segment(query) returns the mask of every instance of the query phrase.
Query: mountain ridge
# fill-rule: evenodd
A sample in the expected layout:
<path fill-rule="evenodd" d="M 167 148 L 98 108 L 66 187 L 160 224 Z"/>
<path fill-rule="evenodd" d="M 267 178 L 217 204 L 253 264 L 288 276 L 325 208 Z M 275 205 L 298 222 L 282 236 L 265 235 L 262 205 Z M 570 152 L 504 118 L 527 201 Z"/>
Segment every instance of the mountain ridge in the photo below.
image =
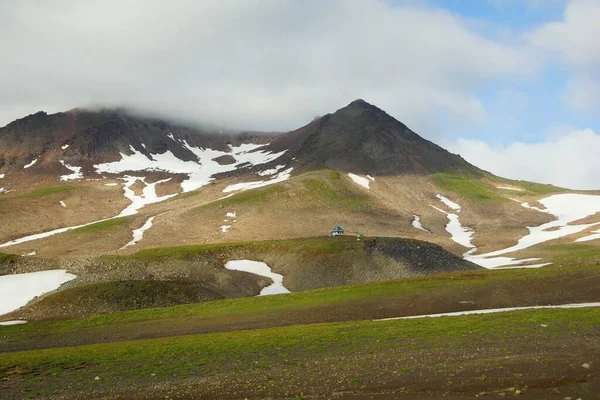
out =
<path fill-rule="evenodd" d="M 228 152 L 231 145 L 247 143 L 268 145 L 264 149 L 274 153 L 285 152 L 282 157 L 267 164 L 270 168 L 282 164 L 289 165 L 293 163 L 297 172 L 325 169 L 336 169 L 347 172 L 384 175 L 403 174 L 427 174 L 437 172 L 455 171 L 478 175 L 483 172 L 460 157 L 425 139 L 379 108 L 361 99 L 357 99 L 346 106 L 312 121 L 299 129 L 284 133 L 224 130 L 216 128 L 192 127 L 157 118 L 139 116 L 122 109 L 103 109 L 92 111 L 78 108 L 55 114 L 38 112 L 12 122 L 0 129 L 0 169 L 4 166 L 23 166 L 36 159 L 54 174 L 59 167 L 58 157 L 71 164 L 82 165 L 87 174 L 94 173 L 92 164 L 109 161 L 118 161 L 123 155 L 136 151 L 152 160 L 153 155 L 169 152 L 182 161 L 199 161 L 197 156 L 186 145 Z M 233 162 L 225 158 L 222 162 Z"/>

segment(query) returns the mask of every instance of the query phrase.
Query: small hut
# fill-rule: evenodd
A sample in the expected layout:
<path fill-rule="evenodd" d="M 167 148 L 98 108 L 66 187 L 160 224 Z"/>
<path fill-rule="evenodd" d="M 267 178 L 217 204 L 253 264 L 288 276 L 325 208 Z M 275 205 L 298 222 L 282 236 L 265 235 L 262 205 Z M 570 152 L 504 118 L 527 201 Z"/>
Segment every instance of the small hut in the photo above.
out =
<path fill-rule="evenodd" d="M 331 236 L 343 236 L 344 234 L 344 230 L 341 226 L 337 225 L 337 226 L 333 228 L 330 232 Z"/>

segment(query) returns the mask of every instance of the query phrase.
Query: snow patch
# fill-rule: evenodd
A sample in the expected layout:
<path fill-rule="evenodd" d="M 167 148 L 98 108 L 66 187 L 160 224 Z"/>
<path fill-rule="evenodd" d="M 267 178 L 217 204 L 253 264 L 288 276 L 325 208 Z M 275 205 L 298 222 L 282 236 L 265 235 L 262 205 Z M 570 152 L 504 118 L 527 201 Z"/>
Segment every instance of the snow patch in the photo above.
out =
<path fill-rule="evenodd" d="M 182 191 L 187 192 L 195 190 L 214 180 L 213 175 L 234 170 L 243 165 L 258 165 L 268 163 L 283 155 L 286 151 L 275 153 L 268 151 L 254 151 L 266 145 L 245 144 L 235 147 L 230 145 L 230 152 L 192 147 L 183 139 L 180 144 L 197 156 L 198 161 L 184 161 L 178 158 L 170 151 L 160 154 L 153 154 L 150 158 L 130 146 L 131 155 L 121 154 L 121 160 L 114 162 L 100 164 L 93 166 L 98 173 L 121 173 L 129 171 L 164 171 L 172 173 L 179 173 L 188 175 L 188 179 L 184 179 L 181 184 Z M 224 155 L 232 156 L 236 160 L 234 164 L 222 165 L 213 160 Z"/>
<path fill-rule="evenodd" d="M 271 179 L 266 181 L 259 181 L 240 183 L 227 186 L 224 190 L 222 191 L 226 193 L 234 191 L 245 191 L 245 190 L 258 188 L 270 185 L 277 183 L 282 182 L 290 178 L 293 167 L 288 169 L 281 172 L 276 175 Z"/>
<path fill-rule="evenodd" d="M 536 206 L 532 206 L 527 202 L 521 202 L 520 200 L 512 199 L 511 200 L 519 202 L 522 207 L 533 210 L 541 212 L 548 213 L 548 211 L 547 209 L 543 209 Z"/>
<path fill-rule="evenodd" d="M 36 251 L 32 251 L 24 254 L 22 254 L 22 257 L 29 256 L 36 256 L 37 254 L 37 252 Z"/>
<path fill-rule="evenodd" d="M 117 186 L 118 186 L 118 183 L 105 183 L 104 186 L 112 187 Z"/>
<path fill-rule="evenodd" d="M 430 314 L 411 316 L 387 318 L 373 320 L 376 321 L 385 321 L 403 319 L 433 318 L 449 316 L 457 316 L 481 314 L 487 314 L 505 312 L 538 309 L 570 309 L 577 308 L 600 307 L 600 302 L 594 302 L 592 303 L 580 303 L 557 305 L 535 306 L 514 307 L 508 308 L 485 309 L 454 312 L 434 314 Z"/>
<path fill-rule="evenodd" d="M 597 230 L 592 232 L 593 234 L 575 240 L 575 242 L 585 242 L 600 239 L 600 230 Z"/>
<path fill-rule="evenodd" d="M 25 169 L 29 168 L 34 165 L 37 161 L 37 158 L 35 159 L 23 167 Z"/>
<path fill-rule="evenodd" d="M 72 173 L 67 175 L 64 175 L 60 176 L 60 180 L 63 181 L 75 180 L 78 179 L 83 178 L 83 175 L 81 171 L 83 167 L 72 166 L 68 164 L 65 163 L 64 160 L 59 160 L 62 165 L 66 168 L 72 171 Z"/>
<path fill-rule="evenodd" d="M 134 215 L 143 207 L 147 205 L 163 201 L 176 195 L 175 194 L 158 197 L 155 190 L 156 185 L 170 180 L 170 178 L 152 183 L 146 183 L 144 177 L 135 177 L 127 176 L 123 179 L 125 182 L 123 188 L 124 192 L 124 196 L 130 200 L 132 203 L 116 216 L 75 226 L 61 228 L 24 237 L 12 240 L 8 242 L 0 244 L 0 248 L 5 247 L 45 238 L 79 228 L 101 222 L 111 220 L 118 217 Z M 139 180 L 146 185 L 143 189 L 141 197 L 137 195 L 130 187 Z"/>
<path fill-rule="evenodd" d="M 283 168 L 285 168 L 285 165 L 278 165 L 273 168 L 262 171 L 257 173 L 260 176 L 268 176 L 276 174 L 277 172 Z"/>
<path fill-rule="evenodd" d="M 534 269 L 543 267 L 549 265 L 553 264 L 551 263 L 541 263 L 539 264 L 518 265 L 514 266 L 505 266 L 494 268 L 497 269 Z M 522 262 L 524 262 L 521 260 L 517 260 Z"/>
<path fill-rule="evenodd" d="M 371 181 L 375 181 L 375 178 L 369 175 L 367 175 L 367 178 L 371 180 Z"/>
<path fill-rule="evenodd" d="M 515 187 L 501 186 L 500 186 L 495 187 L 498 189 L 507 190 L 517 191 L 521 192 L 525 190 L 524 189 Z"/>
<path fill-rule="evenodd" d="M 61 200 L 59 203 L 61 207 L 65 208 L 67 207 L 64 201 Z"/>
<path fill-rule="evenodd" d="M 231 225 L 223 225 L 221 226 L 220 227 L 222 233 L 227 233 L 231 227 Z"/>
<path fill-rule="evenodd" d="M 153 217 L 149 217 L 141 227 L 132 231 L 132 240 L 123 246 L 121 249 L 124 249 L 130 246 L 134 245 L 138 242 L 142 240 L 145 231 L 149 229 L 151 227 L 156 216 L 151 216 Z"/>
<path fill-rule="evenodd" d="M 370 189 L 369 184 L 370 183 L 369 179 L 350 173 L 346 174 L 357 184 L 367 189 Z"/>
<path fill-rule="evenodd" d="M 412 226 L 415 228 L 429 233 L 430 231 L 424 228 L 421 223 L 420 218 L 419 216 L 415 215 L 414 214 L 414 218 L 412 222 Z"/>
<path fill-rule="evenodd" d="M 489 268 L 505 267 L 512 265 L 519 265 L 529 260 L 515 260 L 514 258 L 497 256 L 518 251 L 549 241 L 579 233 L 600 223 L 595 223 L 576 225 L 570 225 L 572 223 L 600 212 L 600 196 L 596 195 L 576 194 L 569 193 L 553 195 L 538 201 L 545 208 L 534 207 L 525 202 L 521 203 L 522 207 L 535 210 L 553 215 L 556 220 L 534 227 L 528 227 L 529 233 L 520 239 L 517 244 L 507 248 L 480 255 L 469 255 L 466 259 L 484 267 Z M 528 268 L 539 267 L 539 264 L 523 266 Z"/>
<path fill-rule="evenodd" d="M 471 243 L 474 232 L 470 227 L 463 227 L 457 214 L 447 212 L 432 205 L 433 208 L 445 214 L 448 218 L 448 222 L 445 228 L 445 230 L 451 234 L 451 240 L 467 248 L 475 249 L 475 246 Z M 449 207 L 455 210 L 461 210 L 461 206 L 438 194 L 436 197 Z"/>
<path fill-rule="evenodd" d="M 237 216 L 236 212 L 228 212 L 227 214 L 226 212 L 226 217 L 231 218 L 236 218 Z"/>
<path fill-rule="evenodd" d="M 30 301 L 36 297 L 48 292 L 58 289 L 61 285 L 76 278 L 76 275 L 71 274 L 64 270 L 49 270 L 37 272 L 20 274 L 5 275 L 0 276 L 0 315 L 14 311 L 24 306 Z"/>
<path fill-rule="evenodd" d="M 160 180 L 153 183 L 148 183 L 145 181 L 145 177 L 138 177 L 126 176 L 122 179 L 125 180 L 124 191 L 124 196 L 130 200 L 131 204 L 116 217 L 128 216 L 136 214 L 142 208 L 147 205 L 164 201 L 177 195 L 175 194 L 161 196 L 157 196 L 156 191 L 156 185 L 170 181 L 171 178 Z M 138 180 L 147 185 L 143 188 L 141 196 L 137 196 L 131 187 Z"/>
<path fill-rule="evenodd" d="M 0 179 L 3 179 L 5 176 L 5 174 L 0 174 Z"/>
<path fill-rule="evenodd" d="M 10 321 L 4 321 L 0 322 L 0 326 L 5 326 L 18 325 L 27 323 L 27 321 L 23 320 L 12 320 Z"/>
<path fill-rule="evenodd" d="M 62 148 L 60 149 L 64 150 L 68 148 L 69 146 L 69 144 L 66 144 L 60 147 Z"/>
<path fill-rule="evenodd" d="M 270 285 L 262 289 L 259 295 L 266 295 L 290 293 L 288 289 L 283 286 L 283 276 L 272 272 L 270 267 L 266 263 L 262 262 L 247 260 L 233 260 L 228 262 L 224 265 L 226 269 L 246 272 L 272 279 L 273 283 Z"/>
<path fill-rule="evenodd" d="M 461 207 L 458 204 L 439 194 L 437 194 L 436 197 L 438 199 L 444 203 L 445 205 L 454 210 L 459 212 L 461 211 Z"/>

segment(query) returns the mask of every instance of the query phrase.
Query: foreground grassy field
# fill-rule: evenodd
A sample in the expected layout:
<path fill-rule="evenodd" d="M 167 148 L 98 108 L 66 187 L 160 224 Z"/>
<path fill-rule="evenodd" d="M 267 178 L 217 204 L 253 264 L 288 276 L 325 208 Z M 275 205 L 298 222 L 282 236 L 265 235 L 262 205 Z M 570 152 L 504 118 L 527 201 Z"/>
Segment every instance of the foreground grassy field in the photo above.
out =
<path fill-rule="evenodd" d="M 77 345 L 120 340 L 128 340 L 176 335 L 326 322 L 350 321 L 479 309 L 600 301 L 600 272 L 595 265 L 574 267 L 555 266 L 538 269 L 490 270 L 469 271 L 361 285 L 323 289 L 293 293 L 283 296 L 250 297 L 176 306 L 165 308 L 151 308 L 97 315 L 84 318 L 60 321 L 40 321 L 3 329 L 0 338 L 0 351 L 5 351 Z"/>
<path fill-rule="evenodd" d="M 0 399 L 211 399 L 215 398 L 232 399 L 463 399 L 516 396 L 527 399 L 600 399 L 600 308 L 519 311 L 499 314 L 384 321 L 374 319 L 475 309 L 590 302 L 600 301 L 600 271 L 596 263 L 597 254 L 592 247 L 547 247 L 563 263 L 539 269 L 474 270 L 344 287 L 328 288 L 276 296 L 240 298 L 162 308 L 151 308 L 97 315 L 72 320 L 31 322 L 24 325 L 0 327 Z M 139 260 L 186 259 L 220 250 L 209 246 L 142 251 L 131 257 Z M 323 255 L 338 250 L 322 242 Z"/>
<path fill-rule="evenodd" d="M 600 389 L 597 360 L 600 355 L 600 310 L 596 309 L 523 311 L 502 314 L 414 320 L 370 321 L 309 325 L 112 343 L 2 354 L 0 358 L 0 397 L 5 398 L 138 398 L 142 399 L 251 398 L 453 398 L 471 398 L 476 395 L 520 395 L 529 399 L 577 397 L 594 398 Z"/>

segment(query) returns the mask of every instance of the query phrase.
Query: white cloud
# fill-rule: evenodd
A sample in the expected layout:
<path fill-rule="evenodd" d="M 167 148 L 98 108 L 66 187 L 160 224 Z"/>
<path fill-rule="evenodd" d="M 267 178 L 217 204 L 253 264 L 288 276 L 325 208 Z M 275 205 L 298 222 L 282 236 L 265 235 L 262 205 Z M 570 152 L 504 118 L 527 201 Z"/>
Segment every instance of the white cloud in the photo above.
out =
<path fill-rule="evenodd" d="M 0 47 L 2 51 L 2 73 L 0 77 L 0 124 L 42 108 L 52 111 L 93 104 L 112 105 L 130 105 L 190 119 L 218 122 L 231 126 L 261 129 L 290 129 L 309 121 L 317 114 L 332 111 L 359 97 L 376 104 L 420 132 L 431 132 L 451 121 L 469 124 L 483 121 L 486 117 L 485 107 L 475 94 L 479 85 L 491 79 L 510 78 L 530 73 L 534 64 L 526 52 L 516 46 L 489 39 L 470 29 L 468 21 L 446 11 L 409 2 L 394 6 L 375 0 L 288 1 L 272 0 L 223 1 L 219 0 L 190 1 L 110 0 L 98 2 L 84 2 L 77 0 L 59 0 L 51 2 L 31 1 L 0 2 Z"/>
<path fill-rule="evenodd" d="M 529 41 L 535 47 L 557 57 L 558 61 L 568 67 L 570 78 L 566 92 L 566 101 L 571 107 L 582 110 L 597 110 L 600 106 L 600 39 L 600 0 L 572 0 L 566 6 L 563 20 L 547 23 L 542 25 L 529 34 Z"/>
<path fill-rule="evenodd" d="M 559 186 L 577 189 L 600 189 L 600 158 L 597 153 L 600 146 L 600 136 L 590 129 L 575 130 L 559 136 L 554 134 L 545 141 L 538 143 L 514 143 L 507 146 L 496 147 L 482 141 L 461 139 L 453 143 L 448 143 L 447 148 L 451 151 L 459 154 L 469 162 L 481 168 L 503 177 L 545 183 L 551 183 Z"/>

